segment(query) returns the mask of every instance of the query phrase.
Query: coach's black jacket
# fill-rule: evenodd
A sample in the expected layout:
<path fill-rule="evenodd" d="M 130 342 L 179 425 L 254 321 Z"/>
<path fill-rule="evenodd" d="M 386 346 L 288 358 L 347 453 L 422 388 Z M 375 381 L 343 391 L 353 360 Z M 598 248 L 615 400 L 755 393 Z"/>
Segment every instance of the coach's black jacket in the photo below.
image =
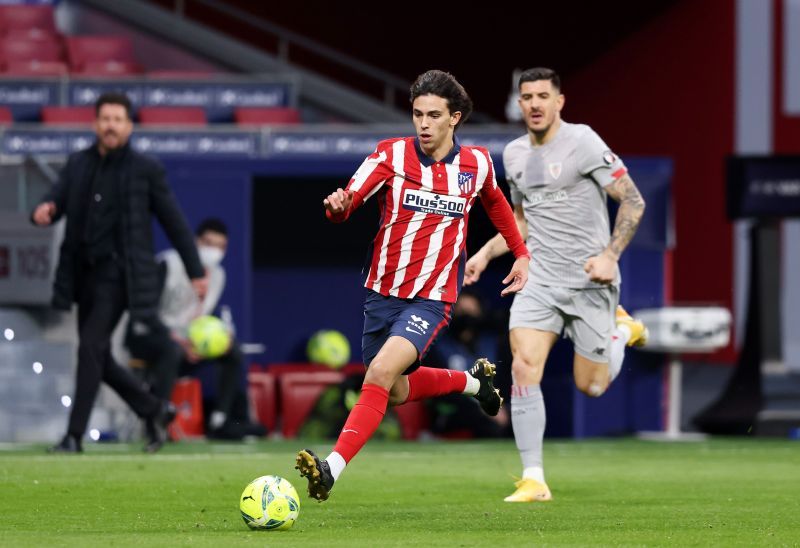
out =
<path fill-rule="evenodd" d="M 126 146 L 117 152 L 122 156 L 113 166 L 119 179 L 118 195 L 122 217 L 120 221 L 122 251 L 128 296 L 129 309 L 133 317 L 142 318 L 152 317 L 156 314 L 160 295 L 160 280 L 153 249 L 152 214 L 157 218 L 175 248 L 180 254 L 190 278 L 199 278 L 205 275 L 197 251 L 193 235 L 165 179 L 164 167 L 155 159 L 145 156 Z M 96 145 L 70 155 L 57 183 L 43 198 L 42 202 L 52 201 L 56 204 L 55 223 L 63 214 L 67 216 L 66 230 L 55 278 L 52 303 L 55 308 L 69 310 L 77 298 L 84 266 L 82 255 L 83 237 L 81 233 L 89 205 L 93 171 L 99 153 Z"/>

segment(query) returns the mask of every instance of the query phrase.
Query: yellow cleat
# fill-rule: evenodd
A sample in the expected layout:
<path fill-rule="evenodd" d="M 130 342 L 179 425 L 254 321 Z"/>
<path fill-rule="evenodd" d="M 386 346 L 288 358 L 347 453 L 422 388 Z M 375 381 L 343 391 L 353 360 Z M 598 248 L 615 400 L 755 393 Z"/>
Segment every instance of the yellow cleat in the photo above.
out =
<path fill-rule="evenodd" d="M 634 347 L 641 347 L 646 345 L 649 334 L 647 327 L 639 320 L 632 318 L 621 305 L 618 305 L 616 311 L 616 322 L 617 326 L 623 325 L 627 326 L 630 332 L 630 338 L 627 343 L 627 346 Z"/>
<path fill-rule="evenodd" d="M 540 502 L 552 500 L 552 495 L 547 485 L 539 482 L 533 479 L 521 479 L 514 484 L 517 488 L 513 494 L 503 499 L 507 502 Z"/>

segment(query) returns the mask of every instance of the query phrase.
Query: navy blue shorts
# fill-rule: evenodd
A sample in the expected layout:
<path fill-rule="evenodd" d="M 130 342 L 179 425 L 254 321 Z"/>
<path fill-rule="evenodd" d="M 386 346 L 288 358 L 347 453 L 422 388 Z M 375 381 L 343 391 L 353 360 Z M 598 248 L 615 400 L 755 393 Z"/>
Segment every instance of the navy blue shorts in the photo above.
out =
<path fill-rule="evenodd" d="M 437 337 L 451 320 L 452 304 L 423 298 L 402 299 L 384 295 L 368 289 L 364 309 L 364 328 L 362 338 L 362 354 L 365 365 L 369 365 L 390 336 L 400 336 L 410 341 L 418 351 L 418 359 L 402 374 L 406 375 L 415 371 Z"/>

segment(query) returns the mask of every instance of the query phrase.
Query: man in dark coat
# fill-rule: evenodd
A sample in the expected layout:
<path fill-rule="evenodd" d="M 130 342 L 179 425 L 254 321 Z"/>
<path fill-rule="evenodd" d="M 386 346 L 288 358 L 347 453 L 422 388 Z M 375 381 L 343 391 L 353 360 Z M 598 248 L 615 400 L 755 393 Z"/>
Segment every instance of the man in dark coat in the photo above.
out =
<path fill-rule="evenodd" d="M 130 100 L 123 93 L 105 93 L 97 100 L 94 128 L 98 140 L 89 148 L 70 155 L 58 181 L 33 211 L 32 220 L 36 225 L 47 226 L 66 214 L 67 222 L 54 284 L 53 307 L 69 311 L 74 303 L 78 304 L 79 347 L 75 394 L 66 436 L 52 450 L 58 452 L 78 452 L 101 381 L 111 386 L 146 423 L 148 440 L 145 449 L 150 452 L 158 450 L 164 442 L 166 425 L 174 418 L 175 410 L 172 405 L 153 396 L 131 372 L 114 361 L 110 346 L 111 334 L 125 309 L 129 309 L 131 317 L 147 323 L 157 314 L 160 285 L 159 274 L 153 251 L 152 216 L 156 217 L 182 259 L 195 291 L 201 296 L 205 294 L 207 283 L 190 228 L 166 182 L 163 167 L 155 160 L 132 150 L 128 141 L 133 129 Z"/>

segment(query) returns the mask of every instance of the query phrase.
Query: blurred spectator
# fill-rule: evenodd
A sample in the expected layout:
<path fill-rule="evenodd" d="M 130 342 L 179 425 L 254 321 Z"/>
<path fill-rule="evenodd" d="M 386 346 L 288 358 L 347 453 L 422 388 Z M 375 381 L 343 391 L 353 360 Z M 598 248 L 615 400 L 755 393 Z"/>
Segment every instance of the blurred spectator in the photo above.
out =
<path fill-rule="evenodd" d="M 70 155 L 58 181 L 31 214 L 33 222 L 41 226 L 50 225 L 66 214 L 66 228 L 54 284 L 53 307 L 69 311 L 75 301 L 78 305 L 79 348 L 75 395 L 66 436 L 50 450 L 58 452 L 82 452 L 81 442 L 101 381 L 112 387 L 147 424 L 147 451 L 159 450 L 165 439 L 165 428 L 175 415 L 174 407 L 165 400 L 154 397 L 130 371 L 115 362 L 110 349 L 111 334 L 126 308 L 135 320 L 155 315 L 158 299 L 157 268 L 153 252 L 152 218 L 154 214 L 177 249 L 190 279 L 190 291 L 205 295 L 206 280 L 188 225 L 165 180 L 163 167 L 155 160 L 133 150 L 128 143 L 133 127 L 130 101 L 124 94 L 109 92 L 100 96 L 96 103 L 94 129 L 98 140 L 90 147 Z"/>
<path fill-rule="evenodd" d="M 505 324 L 487 312 L 479 294 L 474 289 L 464 288 L 454 306 L 452 320 L 448 330 L 443 333 L 426 360 L 426 365 L 462 371 L 468 370 L 478 358 L 484 357 L 495 363 L 498 355 L 498 338 L 505 330 Z M 461 394 L 450 394 L 430 400 L 428 405 L 431 421 L 431 432 L 440 435 L 456 435 L 468 433 L 476 437 L 499 437 L 505 434 L 509 425 L 508 411 L 502 406 L 497 416 L 491 417 L 482 412 L 477 402 L 474 398 Z"/>
<path fill-rule="evenodd" d="M 240 388 L 244 359 L 234 340 L 225 354 L 212 360 L 203 358 L 197 354 L 187 336 L 190 323 L 197 317 L 211 314 L 217 306 L 220 297 L 224 290 L 226 279 L 225 271 L 221 264 L 228 246 L 228 229 L 220 219 L 209 218 L 202 221 L 196 229 L 197 250 L 208 277 L 208 291 L 201 300 L 192 289 L 190 280 L 177 251 L 173 249 L 162 252 L 158 257 L 162 270 L 163 287 L 157 322 L 130 322 L 126 342 L 132 356 L 148 363 L 148 377 L 152 383 L 152 389 L 159 398 L 169 398 L 178 375 L 197 375 L 205 365 L 213 364 L 216 375 L 216 397 L 212 410 L 206 417 L 209 437 L 221 439 L 241 439 L 246 435 L 266 435 L 264 428 L 250 423 L 246 413 L 234 413 L 237 396 L 243 398 Z"/>

